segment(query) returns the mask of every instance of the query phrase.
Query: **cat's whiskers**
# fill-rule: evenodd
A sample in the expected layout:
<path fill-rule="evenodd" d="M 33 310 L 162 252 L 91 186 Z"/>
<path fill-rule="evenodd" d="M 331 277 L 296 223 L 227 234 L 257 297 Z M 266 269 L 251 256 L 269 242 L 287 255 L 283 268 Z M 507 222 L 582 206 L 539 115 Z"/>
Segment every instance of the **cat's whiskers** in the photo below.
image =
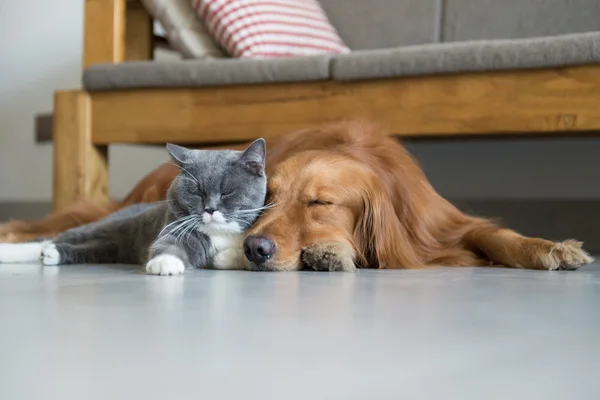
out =
<path fill-rule="evenodd" d="M 247 213 L 251 213 L 258 212 L 275 207 L 279 203 L 270 203 L 272 204 L 265 205 L 265 206 L 253 209 L 246 209 L 238 210 L 237 213 L 243 213 L 241 214 Z"/>
<path fill-rule="evenodd" d="M 186 222 L 180 233 L 178 234 L 175 240 L 176 240 L 177 244 L 182 237 L 187 237 L 187 236 L 195 227 L 198 221 L 198 217 L 194 215 L 194 218 L 187 221 Z"/>
<path fill-rule="evenodd" d="M 198 182 L 197 181 L 190 178 L 186 176 L 179 176 L 178 179 L 191 181 L 192 182 L 196 184 L 198 184 Z"/>
<path fill-rule="evenodd" d="M 171 229 L 166 233 L 164 234 L 175 232 L 180 228 L 180 226 L 189 220 L 196 217 L 193 215 L 189 215 L 182 217 L 173 221 L 167 225 L 161 230 L 157 236 L 161 237 L 164 231 L 168 229 L 172 226 L 176 224 L 177 224 L 175 228 Z"/>
<path fill-rule="evenodd" d="M 166 200 L 154 201 L 153 204 L 165 203 L 169 203 L 177 201 L 174 199 L 164 199 Z"/>
<path fill-rule="evenodd" d="M 252 222 L 250 222 L 246 220 L 238 218 L 234 215 L 227 215 L 226 218 L 229 222 L 235 222 L 239 225 L 242 230 L 247 230 L 245 229 L 252 225 Z"/>
<path fill-rule="evenodd" d="M 164 236 L 174 234 L 179 231 L 189 223 L 195 220 L 196 216 L 192 215 L 187 215 L 173 221 L 165 226 L 159 233 L 156 237 L 151 246 Z M 174 225 L 176 226 L 170 229 Z"/>
<path fill-rule="evenodd" d="M 232 212 L 234 213 L 223 213 L 223 215 L 226 219 L 227 220 L 234 220 L 237 222 L 241 221 L 240 217 L 241 218 L 248 217 L 245 215 L 241 215 L 237 212 Z"/>
<path fill-rule="evenodd" d="M 191 235 L 187 234 L 185 236 L 187 246 L 189 247 L 187 248 L 193 248 L 192 244 L 191 246 L 190 243 L 190 236 Z M 194 230 L 196 230 L 194 225 L 194 228 L 192 228 L 192 232 Z M 190 232 L 191 234 L 191 231 Z"/>
<path fill-rule="evenodd" d="M 189 234 L 198 229 L 197 228 L 198 222 L 200 222 L 200 218 L 194 220 L 184 232 L 183 236 L 186 237 L 186 240 L 189 240 Z"/>
<path fill-rule="evenodd" d="M 176 235 L 175 241 L 178 245 L 182 239 L 185 238 L 189 238 L 189 235 L 188 235 L 191 229 L 191 226 L 193 226 L 193 222 L 192 224 L 187 224 L 180 232 L 177 236 Z"/>

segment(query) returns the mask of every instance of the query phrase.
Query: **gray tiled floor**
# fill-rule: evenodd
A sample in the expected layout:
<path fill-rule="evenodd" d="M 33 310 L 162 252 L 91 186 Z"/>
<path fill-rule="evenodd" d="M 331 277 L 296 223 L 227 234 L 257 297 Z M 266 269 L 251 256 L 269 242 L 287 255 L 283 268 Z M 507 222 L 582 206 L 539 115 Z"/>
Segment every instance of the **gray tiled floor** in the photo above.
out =
<path fill-rule="evenodd" d="M 600 264 L 574 272 L 553 272 L 498 269 L 439 269 L 428 271 L 362 271 L 356 274 L 190 271 L 183 277 L 150 277 L 125 268 L 99 266 L 43 267 L 32 265 L 0 265 L 0 400 L 69 399 L 388 399 L 600 399 Z"/>

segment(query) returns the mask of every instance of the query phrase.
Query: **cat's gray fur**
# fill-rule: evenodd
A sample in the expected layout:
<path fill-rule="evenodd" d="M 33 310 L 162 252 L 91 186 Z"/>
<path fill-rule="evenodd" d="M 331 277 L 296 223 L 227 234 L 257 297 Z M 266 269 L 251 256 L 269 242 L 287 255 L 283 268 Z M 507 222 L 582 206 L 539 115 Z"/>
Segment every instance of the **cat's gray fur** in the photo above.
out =
<path fill-rule="evenodd" d="M 179 146 L 168 144 L 167 148 L 174 162 L 182 171 L 167 192 L 167 202 L 133 205 L 117 212 L 98 222 L 72 229 L 57 237 L 43 250 L 43 257 L 50 255 L 55 248 L 56 264 L 91 263 L 120 263 L 143 264 L 162 255 L 175 256 L 187 267 L 201 268 L 213 266 L 215 254 L 219 250 L 213 241 L 217 235 L 220 241 L 231 238 L 241 243 L 237 238 L 255 221 L 264 205 L 266 190 L 266 179 L 264 167 L 266 149 L 264 140 L 258 139 L 244 152 L 225 150 L 189 150 Z M 147 271 L 151 273 L 170 274 L 157 271 Z M 207 217 L 207 210 L 212 213 L 212 217 Z M 237 251 L 241 254 L 241 246 Z"/>

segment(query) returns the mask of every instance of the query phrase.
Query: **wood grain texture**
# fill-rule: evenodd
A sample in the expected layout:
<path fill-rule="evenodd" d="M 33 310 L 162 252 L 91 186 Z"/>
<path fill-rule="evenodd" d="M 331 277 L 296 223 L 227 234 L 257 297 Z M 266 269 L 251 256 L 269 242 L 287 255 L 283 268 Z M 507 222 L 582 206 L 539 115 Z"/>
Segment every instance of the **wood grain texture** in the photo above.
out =
<path fill-rule="evenodd" d="M 539 70 L 475 73 L 440 76 L 413 77 L 353 82 L 319 82 L 180 89 L 158 89 L 92 93 L 93 139 L 94 143 L 161 143 L 167 141 L 203 143 L 242 141 L 262 136 L 267 137 L 333 120 L 347 118 L 367 118 L 379 122 L 393 134 L 409 136 L 557 132 L 600 130 L 600 65 Z"/>
<path fill-rule="evenodd" d="M 91 65 L 98 63 L 122 62 L 125 58 L 125 20 L 126 0 L 85 0 L 84 23 L 83 67 L 86 68 Z"/>
<path fill-rule="evenodd" d="M 153 20 L 139 0 L 127 2 L 126 6 L 125 49 L 125 59 L 128 61 L 152 60 L 154 48 L 153 43 Z"/>
<path fill-rule="evenodd" d="M 53 201 L 54 209 L 58 210 L 70 204 L 82 199 L 103 201 L 107 199 L 108 189 L 107 146 L 91 144 L 91 112 L 89 95 L 81 91 L 68 91 L 66 92 L 56 92 L 54 99 L 54 142 Z"/>

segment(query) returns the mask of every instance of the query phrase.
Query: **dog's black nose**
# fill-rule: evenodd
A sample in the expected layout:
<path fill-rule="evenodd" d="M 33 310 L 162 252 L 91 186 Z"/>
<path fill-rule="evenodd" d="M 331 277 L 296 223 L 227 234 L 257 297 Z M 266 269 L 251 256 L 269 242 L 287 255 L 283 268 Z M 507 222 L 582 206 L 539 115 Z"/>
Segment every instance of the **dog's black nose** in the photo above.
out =
<path fill-rule="evenodd" d="M 244 253 L 247 259 L 251 262 L 257 265 L 265 263 L 275 252 L 276 247 L 274 242 L 268 238 L 257 236 L 248 236 L 244 242 Z"/>

